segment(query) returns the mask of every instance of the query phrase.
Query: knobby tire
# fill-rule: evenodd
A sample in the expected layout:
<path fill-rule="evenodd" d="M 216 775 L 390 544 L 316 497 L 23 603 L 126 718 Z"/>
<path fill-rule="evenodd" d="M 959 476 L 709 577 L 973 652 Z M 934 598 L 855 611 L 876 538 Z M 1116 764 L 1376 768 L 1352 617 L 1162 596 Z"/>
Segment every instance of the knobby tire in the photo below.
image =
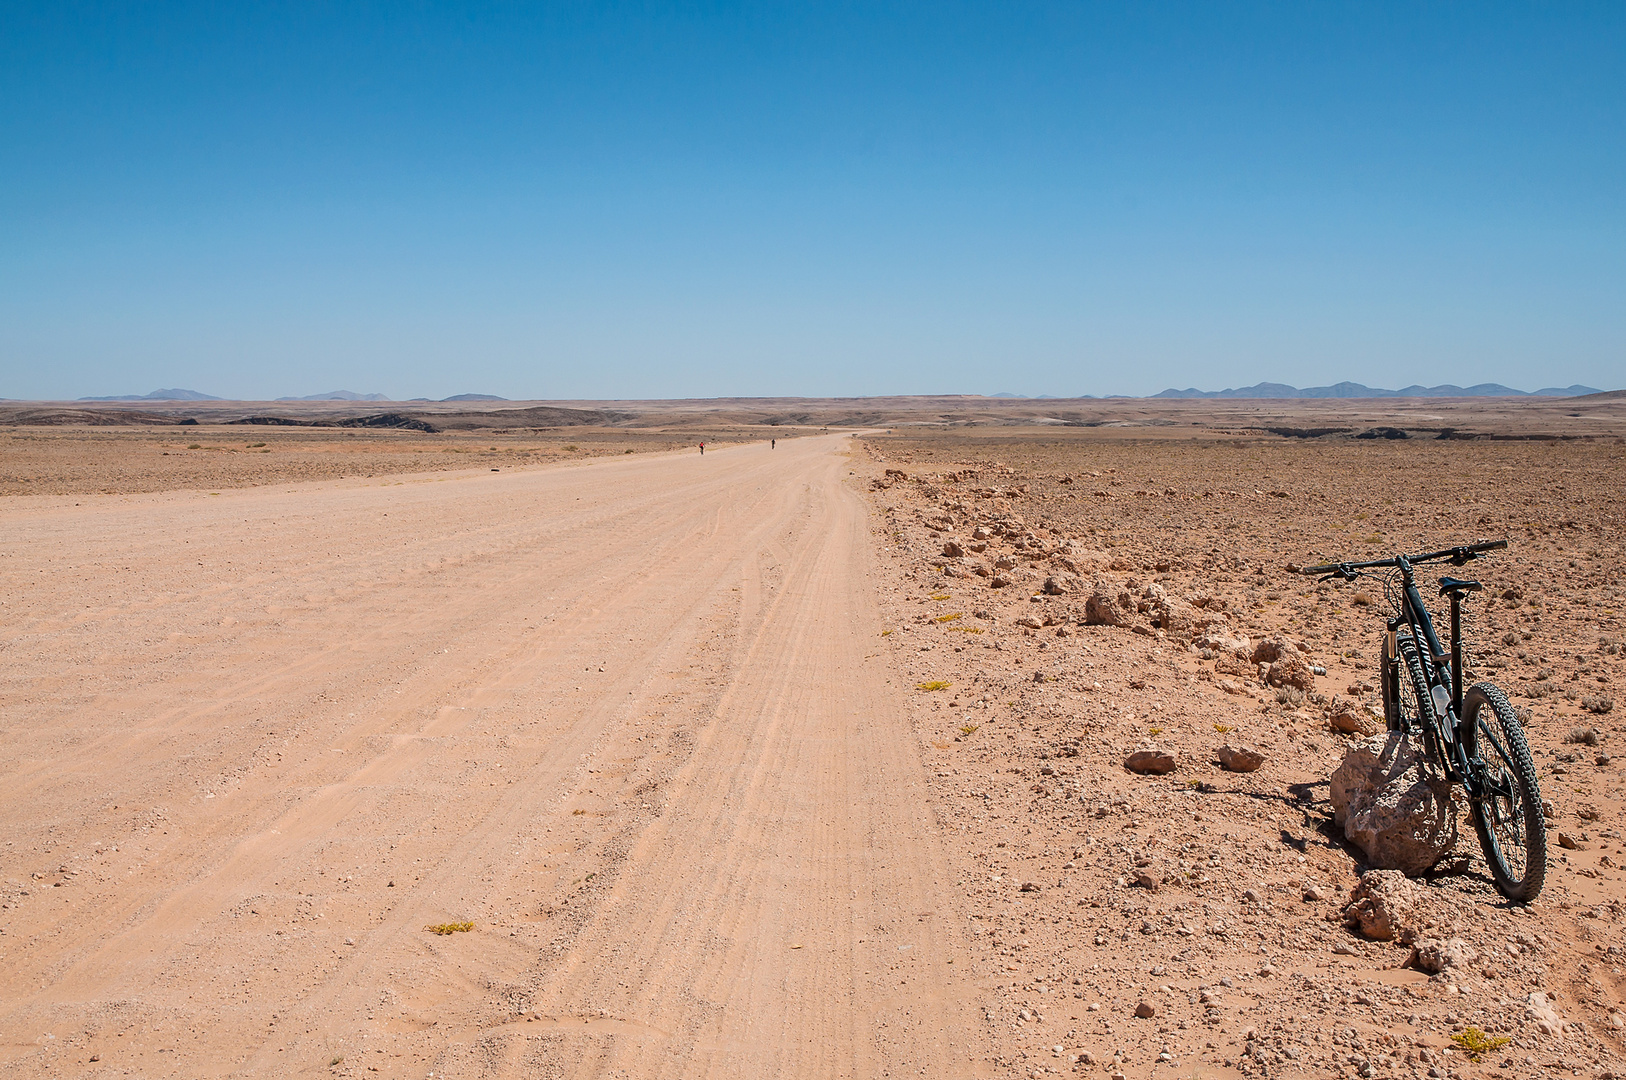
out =
<path fill-rule="evenodd" d="M 1515 711 L 1501 690 L 1489 683 L 1477 683 L 1464 694 L 1461 733 L 1470 762 L 1483 762 L 1486 783 L 1509 790 L 1505 795 L 1488 790 L 1484 798 L 1473 803 L 1473 820 L 1491 873 L 1499 892 L 1512 901 L 1528 903 L 1542 891 L 1546 870 L 1546 833 L 1536 769 Z"/>

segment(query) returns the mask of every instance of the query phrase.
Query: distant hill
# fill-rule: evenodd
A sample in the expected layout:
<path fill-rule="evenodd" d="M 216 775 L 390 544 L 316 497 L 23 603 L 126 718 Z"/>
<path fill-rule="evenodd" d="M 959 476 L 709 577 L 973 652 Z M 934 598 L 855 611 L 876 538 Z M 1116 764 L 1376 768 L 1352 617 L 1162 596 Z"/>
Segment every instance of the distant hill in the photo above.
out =
<path fill-rule="evenodd" d="M 292 396 L 280 397 L 274 400 L 287 402 L 298 401 L 384 401 L 393 400 L 386 395 L 378 393 L 363 394 L 342 390 L 337 390 L 329 392 L 298 397 Z"/>
<path fill-rule="evenodd" d="M 187 389 L 171 388 L 173 389 L 159 389 L 144 395 L 127 395 L 84 397 L 77 399 L 81 401 L 102 402 L 135 401 L 220 401 L 226 399 Z"/>
<path fill-rule="evenodd" d="M 1352 382 L 1341 382 L 1335 385 L 1301 389 L 1285 384 L 1261 383 L 1246 387 L 1216 391 L 1168 389 L 1152 396 L 1156 398 L 1241 398 L 1264 399 L 1364 398 L 1489 397 L 1528 397 L 1532 396 L 1569 397 L 1598 393 L 1597 389 L 1577 384 L 1564 388 L 1546 388 L 1532 392 L 1526 392 L 1495 383 L 1485 383 L 1464 387 L 1447 384 L 1430 387 L 1414 385 L 1398 390 L 1375 388 Z"/>
<path fill-rule="evenodd" d="M 508 401 L 509 399 L 495 395 L 472 393 L 466 393 L 447 397 L 440 400 L 444 402 L 487 401 Z"/>

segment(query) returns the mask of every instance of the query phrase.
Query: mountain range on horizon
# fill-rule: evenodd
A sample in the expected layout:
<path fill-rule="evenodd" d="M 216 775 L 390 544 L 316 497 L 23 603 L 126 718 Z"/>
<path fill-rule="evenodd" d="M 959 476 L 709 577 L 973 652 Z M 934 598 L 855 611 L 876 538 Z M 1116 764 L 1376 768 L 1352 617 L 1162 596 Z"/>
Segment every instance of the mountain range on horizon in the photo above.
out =
<path fill-rule="evenodd" d="M 172 388 L 156 390 L 144 395 L 120 395 L 85 397 L 78 398 L 77 401 L 102 402 L 172 401 L 221 401 L 226 399 L 187 389 Z"/>
<path fill-rule="evenodd" d="M 286 396 L 273 399 L 281 402 L 304 401 L 384 401 L 393 400 L 387 395 L 376 393 L 362 394 L 345 390 L 337 390 L 323 393 L 301 396 Z"/>
<path fill-rule="evenodd" d="M 1182 389 L 1169 388 L 1151 397 L 1164 399 L 1215 398 L 1290 399 L 1477 397 L 1571 397 L 1602 392 L 1596 388 L 1575 384 L 1565 388 L 1544 388 L 1529 393 L 1497 383 L 1483 383 L 1465 387 L 1449 384 L 1427 387 L 1416 384 L 1397 390 L 1368 387 L 1362 384 L 1348 381 L 1331 385 L 1301 389 L 1285 384 L 1261 382 L 1252 386 L 1216 391 L 1203 391 L 1192 388 Z"/>

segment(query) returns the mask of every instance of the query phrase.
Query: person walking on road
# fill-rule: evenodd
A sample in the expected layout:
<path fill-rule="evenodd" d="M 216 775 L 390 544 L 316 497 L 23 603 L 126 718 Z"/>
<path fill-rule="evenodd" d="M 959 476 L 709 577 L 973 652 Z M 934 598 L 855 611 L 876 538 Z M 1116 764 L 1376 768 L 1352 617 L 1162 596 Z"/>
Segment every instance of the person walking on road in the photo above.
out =
<path fill-rule="evenodd" d="M 771 449 L 776 448 L 776 439 L 771 439 Z"/>
<path fill-rule="evenodd" d="M 702 457 L 704 453 L 704 444 L 702 441 L 699 445 L 699 452 Z"/>

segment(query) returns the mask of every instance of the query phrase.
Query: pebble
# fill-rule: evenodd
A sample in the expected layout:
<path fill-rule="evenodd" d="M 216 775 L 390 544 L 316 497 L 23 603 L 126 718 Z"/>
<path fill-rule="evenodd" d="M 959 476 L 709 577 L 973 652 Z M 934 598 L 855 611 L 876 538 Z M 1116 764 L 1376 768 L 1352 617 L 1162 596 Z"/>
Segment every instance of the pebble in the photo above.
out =
<path fill-rule="evenodd" d="M 1147 1019 L 1155 1018 L 1158 1014 L 1159 1010 L 1157 1006 L 1151 1002 L 1143 999 L 1137 1005 L 1134 1011 L 1134 1015 L 1138 1018 Z"/>

